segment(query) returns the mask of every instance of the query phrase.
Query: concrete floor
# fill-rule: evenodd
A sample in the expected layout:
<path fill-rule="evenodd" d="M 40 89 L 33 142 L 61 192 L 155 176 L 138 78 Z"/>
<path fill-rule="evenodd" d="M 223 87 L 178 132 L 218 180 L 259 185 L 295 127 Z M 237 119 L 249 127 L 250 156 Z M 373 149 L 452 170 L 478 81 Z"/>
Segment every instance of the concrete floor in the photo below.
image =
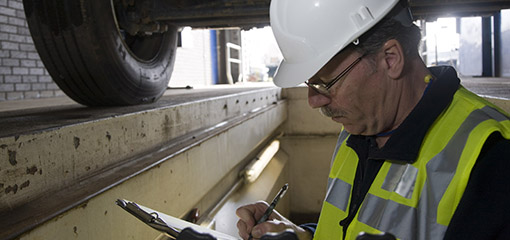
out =
<path fill-rule="evenodd" d="M 468 89 L 482 96 L 487 97 L 493 97 L 497 98 L 510 99 L 510 78 L 481 78 L 465 77 L 461 77 L 461 84 Z"/>

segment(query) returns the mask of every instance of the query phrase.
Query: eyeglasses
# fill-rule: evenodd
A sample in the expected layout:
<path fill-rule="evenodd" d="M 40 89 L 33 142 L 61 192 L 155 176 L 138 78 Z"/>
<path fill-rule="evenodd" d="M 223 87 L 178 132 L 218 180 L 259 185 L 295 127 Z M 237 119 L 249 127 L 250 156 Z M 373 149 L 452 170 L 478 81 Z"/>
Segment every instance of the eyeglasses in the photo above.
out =
<path fill-rule="evenodd" d="M 320 80 L 319 81 L 321 82 L 317 83 L 310 83 L 309 81 L 305 81 L 305 84 L 313 90 L 320 94 L 327 96 L 331 96 L 330 95 L 329 89 L 337 82 L 349 73 L 356 65 L 356 64 L 360 62 L 364 56 L 365 55 L 363 55 L 358 58 L 352 63 L 344 70 L 331 81 L 329 83 L 325 83 Z"/>

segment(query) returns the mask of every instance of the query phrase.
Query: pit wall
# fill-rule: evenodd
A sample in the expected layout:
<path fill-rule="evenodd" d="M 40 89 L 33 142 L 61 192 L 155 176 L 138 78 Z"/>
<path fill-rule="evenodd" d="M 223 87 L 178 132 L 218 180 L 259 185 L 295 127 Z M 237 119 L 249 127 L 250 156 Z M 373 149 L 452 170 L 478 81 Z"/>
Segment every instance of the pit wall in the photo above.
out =
<path fill-rule="evenodd" d="M 282 97 L 288 101 L 288 119 L 283 126 L 282 130 L 285 134 L 282 140 L 282 145 L 281 149 L 288 154 L 289 162 L 289 174 L 291 186 L 295 188 L 291 193 L 290 212 L 296 216 L 317 216 L 320 211 L 326 191 L 326 187 L 332 156 L 341 127 L 340 125 L 321 115 L 318 110 L 313 110 L 308 106 L 307 97 L 307 88 L 303 87 L 283 89 Z M 488 101 L 493 103 L 505 111 L 510 113 L 510 100 L 506 99 L 485 97 Z"/>
<path fill-rule="evenodd" d="M 285 123 L 282 128 L 284 135 L 281 148 L 289 157 L 289 171 L 290 185 L 295 188 L 290 193 L 290 207 L 291 215 L 298 218 L 305 215 L 305 219 L 295 219 L 296 222 L 305 222 L 314 220 L 313 216 L 318 217 L 326 191 L 326 187 L 332 155 L 336 144 L 337 136 L 341 129 L 340 125 L 321 115 L 318 110 L 310 108 L 307 101 L 307 88 L 303 87 L 283 89 L 282 97 L 288 101 L 288 119 Z"/>

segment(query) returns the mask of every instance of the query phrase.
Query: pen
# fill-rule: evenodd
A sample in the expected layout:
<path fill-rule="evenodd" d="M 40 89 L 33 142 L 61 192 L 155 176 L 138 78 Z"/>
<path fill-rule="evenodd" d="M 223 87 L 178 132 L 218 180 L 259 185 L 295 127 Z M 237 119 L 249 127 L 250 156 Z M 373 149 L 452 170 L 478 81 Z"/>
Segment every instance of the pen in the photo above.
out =
<path fill-rule="evenodd" d="M 275 197 L 270 205 L 266 210 L 261 218 L 258 220 L 256 225 L 257 225 L 263 222 L 267 221 L 267 220 L 273 211 L 276 206 L 278 202 L 284 195 L 288 189 L 288 183 L 286 183 L 280 190 Z M 248 239 L 251 240 L 252 238 L 251 233 Z"/>

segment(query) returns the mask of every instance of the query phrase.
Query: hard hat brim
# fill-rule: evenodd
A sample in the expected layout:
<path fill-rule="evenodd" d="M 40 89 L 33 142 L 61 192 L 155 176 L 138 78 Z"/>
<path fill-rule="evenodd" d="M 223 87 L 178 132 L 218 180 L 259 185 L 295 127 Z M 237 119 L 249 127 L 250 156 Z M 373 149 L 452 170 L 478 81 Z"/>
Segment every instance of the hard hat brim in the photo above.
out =
<path fill-rule="evenodd" d="M 323 55 L 312 60 L 299 63 L 291 63 L 283 59 L 278 68 L 273 79 L 275 85 L 284 88 L 293 87 L 305 82 L 315 75 L 332 57 L 332 56 Z"/>

